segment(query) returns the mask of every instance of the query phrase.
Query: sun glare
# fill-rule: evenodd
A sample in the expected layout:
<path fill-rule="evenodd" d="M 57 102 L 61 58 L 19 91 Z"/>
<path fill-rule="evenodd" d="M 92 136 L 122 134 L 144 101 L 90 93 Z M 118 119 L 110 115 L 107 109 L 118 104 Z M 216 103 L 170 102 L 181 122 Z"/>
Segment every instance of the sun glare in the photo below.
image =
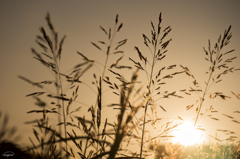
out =
<path fill-rule="evenodd" d="M 174 137 L 173 140 L 174 143 L 177 143 L 188 146 L 189 145 L 199 144 L 202 143 L 205 137 L 205 133 L 203 131 L 195 129 L 193 123 L 188 121 L 186 121 L 179 125 L 177 130 L 173 132 Z"/>

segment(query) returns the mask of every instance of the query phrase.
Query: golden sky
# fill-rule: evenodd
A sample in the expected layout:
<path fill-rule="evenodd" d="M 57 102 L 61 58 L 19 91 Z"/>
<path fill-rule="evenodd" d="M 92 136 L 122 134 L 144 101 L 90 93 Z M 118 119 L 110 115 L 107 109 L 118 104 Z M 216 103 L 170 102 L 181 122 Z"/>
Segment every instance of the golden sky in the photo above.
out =
<path fill-rule="evenodd" d="M 121 48 L 125 51 L 124 63 L 133 66 L 128 57 L 138 59 L 134 46 L 138 46 L 147 55 L 148 51 L 143 43 L 142 32 L 150 37 L 151 19 L 157 26 L 159 13 L 162 12 L 162 27 L 164 28 L 170 25 L 173 29 L 167 38 L 172 38 L 172 41 L 168 47 L 168 52 L 167 56 L 159 66 L 167 66 L 173 64 L 181 64 L 188 67 L 202 86 L 208 77 L 205 73 L 209 67 L 209 63 L 204 60 L 205 57 L 203 47 L 208 47 L 208 38 L 214 44 L 225 29 L 232 25 L 231 31 L 233 35 L 231 41 L 225 49 L 227 51 L 233 49 L 237 50 L 231 56 L 238 56 L 240 53 L 240 22 L 239 18 L 240 12 L 239 8 L 240 6 L 240 1 L 229 1 L 217 0 L 211 1 L 203 0 L 199 1 L 181 0 L 165 1 L 161 0 L 157 1 L 145 1 L 141 0 L 121 1 L 112 1 L 108 0 L 98 1 L 64 1 L 60 0 L 54 1 L 4 1 L 0 2 L 0 75 L 0 109 L 5 113 L 10 115 L 10 125 L 18 127 L 19 134 L 23 136 L 21 143 L 29 143 L 28 136 L 32 136 L 32 129 L 30 125 L 23 125 L 24 122 L 35 119 L 35 115 L 25 113 L 38 107 L 34 105 L 35 100 L 30 97 L 25 97 L 26 95 L 39 90 L 38 89 L 19 79 L 17 75 L 21 75 L 35 81 L 41 81 L 54 78 L 49 71 L 33 58 L 30 48 L 40 49 L 34 42 L 36 35 L 40 34 L 39 30 L 40 26 L 47 28 L 45 17 L 48 11 L 50 13 L 52 22 L 59 33 L 60 38 L 66 34 L 68 34 L 63 46 L 62 60 L 60 69 L 64 72 L 69 71 L 72 67 L 81 62 L 82 58 L 75 51 L 82 52 L 90 58 L 95 59 L 103 63 L 105 59 L 102 53 L 92 46 L 90 42 L 96 42 L 100 40 L 106 40 L 103 32 L 99 28 L 99 24 L 107 29 L 114 26 L 116 13 L 119 15 L 119 21 L 124 23 L 123 28 L 117 36 L 116 41 L 128 38 L 127 44 Z M 223 101 L 219 98 L 215 100 L 207 101 L 203 107 L 208 107 L 211 105 L 220 112 L 215 117 L 219 117 L 220 121 L 214 121 L 208 118 L 202 119 L 201 124 L 209 130 L 210 134 L 214 134 L 216 129 L 223 128 L 234 130 L 240 135 L 239 124 L 233 124 L 230 119 L 223 116 L 223 113 L 233 115 L 236 119 L 240 120 L 239 114 L 233 114 L 233 111 L 240 110 L 239 101 L 230 92 L 240 93 L 240 88 L 239 83 L 240 71 L 235 73 L 226 75 L 221 82 L 211 87 L 210 92 L 214 92 L 221 91 L 225 94 L 233 98 L 229 100 Z M 159 112 L 160 115 L 169 118 L 176 118 L 178 115 L 185 119 L 189 119 L 196 116 L 195 111 L 186 111 L 185 107 L 190 104 L 193 104 L 197 97 L 193 96 L 182 99 L 171 98 L 159 102 L 167 109 L 167 113 Z M 175 79 L 170 80 L 164 89 L 169 90 L 176 90 L 187 88 L 192 85 L 191 80 L 185 76 L 181 75 Z M 81 93 L 78 98 L 89 105 L 95 105 L 96 94 L 85 86 L 81 86 Z M 94 80 L 91 73 L 99 71 L 94 67 L 90 72 L 86 73 L 83 79 L 90 84 Z M 103 107 L 103 118 L 115 116 L 108 112 L 112 109 L 111 108 Z M 119 101 L 116 97 L 111 97 L 106 93 L 107 97 L 104 102 L 109 103 Z M 240 60 L 239 58 L 234 61 L 232 66 L 237 68 L 240 67 Z M 123 73 L 128 79 L 133 72 L 127 70 Z M 83 111 L 77 115 L 81 116 L 87 112 L 83 105 Z M 143 72 L 141 75 L 143 81 L 146 79 Z M 107 75 L 111 75 L 108 71 Z M 96 90 L 94 86 L 91 87 Z"/>

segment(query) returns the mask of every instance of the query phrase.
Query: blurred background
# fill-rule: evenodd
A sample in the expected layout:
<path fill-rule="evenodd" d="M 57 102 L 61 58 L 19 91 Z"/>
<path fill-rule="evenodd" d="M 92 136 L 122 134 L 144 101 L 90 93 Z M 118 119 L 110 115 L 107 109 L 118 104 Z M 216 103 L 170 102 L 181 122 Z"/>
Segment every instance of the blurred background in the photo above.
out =
<path fill-rule="evenodd" d="M 219 0 L 211 1 L 204 0 L 200 1 L 177 0 L 169 1 L 145 1 L 141 0 L 123 1 L 112 1 L 108 0 L 96 1 L 31 1 L 27 0 L 23 1 L 0 1 L 0 70 L 0 110 L 4 113 L 9 114 L 9 126 L 16 126 L 22 138 L 19 142 L 22 145 L 30 145 L 28 137 L 33 135 L 31 125 L 24 124 L 24 122 L 36 119 L 36 114 L 27 114 L 28 111 L 38 109 L 35 104 L 36 100 L 25 95 L 38 91 L 38 89 L 18 78 L 19 74 L 33 81 L 38 82 L 48 79 L 55 79 L 52 73 L 35 59 L 34 60 L 30 48 L 40 49 L 35 42 L 36 35 L 41 35 L 39 29 L 42 26 L 47 29 L 45 17 L 48 11 L 50 14 L 52 23 L 59 34 L 59 38 L 67 34 L 63 47 L 61 64 L 60 68 L 61 72 L 70 73 L 73 67 L 82 61 L 82 57 L 77 54 L 76 51 L 83 53 L 91 59 L 97 60 L 103 64 L 106 57 L 89 42 L 94 42 L 107 40 L 104 34 L 99 27 L 100 25 L 107 29 L 114 26 L 116 14 L 119 14 L 119 22 L 124 22 L 123 28 L 117 36 L 115 42 L 126 38 L 129 40 L 122 48 L 126 54 L 122 63 L 133 66 L 128 57 L 138 59 L 137 53 L 133 48 L 137 45 L 144 55 L 150 54 L 143 43 L 142 32 L 150 37 L 150 31 L 151 27 L 150 20 L 157 26 L 159 13 L 162 12 L 162 29 L 170 25 L 173 29 L 166 39 L 172 38 L 172 41 L 168 47 L 168 52 L 167 56 L 158 66 L 166 66 L 174 64 L 181 64 L 189 68 L 202 87 L 204 87 L 208 77 L 205 72 L 209 69 L 209 63 L 204 60 L 205 54 L 202 47 L 208 47 L 208 39 L 210 39 L 213 47 L 220 34 L 223 34 L 225 29 L 232 25 L 231 31 L 233 36 L 225 51 L 235 49 L 234 55 L 228 57 L 237 56 L 240 54 L 240 23 L 239 19 L 240 11 L 240 2 Z M 232 111 L 240 110 L 239 100 L 230 93 L 232 91 L 240 94 L 240 88 L 239 83 L 240 71 L 224 76 L 223 81 L 211 87 L 210 92 L 222 92 L 226 95 L 232 98 L 225 101 L 219 98 L 212 100 L 207 100 L 203 107 L 207 108 L 211 105 L 220 112 L 215 114 L 219 121 L 212 120 L 209 118 L 203 118 L 199 124 L 207 130 L 209 134 L 214 135 L 217 129 L 228 129 L 240 134 L 239 125 L 233 122 L 228 118 L 222 115 L 224 113 L 233 116 L 240 121 L 240 116 Z M 185 120 L 189 120 L 194 117 L 196 117 L 195 108 L 187 111 L 186 106 L 195 102 L 199 98 L 196 96 L 192 96 L 181 99 L 175 98 L 174 97 L 158 101 L 168 112 L 159 111 L 159 116 L 169 119 L 179 116 Z M 82 106 L 81 110 L 77 115 L 82 116 L 87 113 L 87 107 L 95 104 L 96 94 L 90 89 L 84 85 L 80 87 L 78 100 L 86 104 L 87 106 L 76 104 L 75 108 Z M 175 79 L 169 80 L 164 90 L 172 91 L 192 87 L 191 79 L 184 75 L 180 75 Z M 96 92 L 97 88 L 90 83 L 95 80 L 92 75 L 95 72 L 99 74 L 98 69 L 94 67 L 82 77 L 82 81 L 86 81 Z M 115 113 L 108 113 L 113 110 L 104 105 L 103 109 L 102 122 L 107 118 L 115 119 Z M 107 92 L 103 101 L 107 104 L 120 100 L 112 94 L 106 87 Z M 125 70 L 122 74 L 130 80 L 133 70 Z M 240 60 L 238 57 L 231 65 L 237 68 L 240 68 Z M 139 80 L 146 81 L 145 74 L 142 73 Z M 218 136 L 224 140 L 225 136 L 219 132 Z M 57 121 L 57 117 L 52 116 L 52 121 Z M 107 71 L 106 75 L 110 76 L 112 74 Z M 65 91 L 67 91 L 68 85 L 66 84 Z M 109 94 L 114 97 L 109 98 Z"/>

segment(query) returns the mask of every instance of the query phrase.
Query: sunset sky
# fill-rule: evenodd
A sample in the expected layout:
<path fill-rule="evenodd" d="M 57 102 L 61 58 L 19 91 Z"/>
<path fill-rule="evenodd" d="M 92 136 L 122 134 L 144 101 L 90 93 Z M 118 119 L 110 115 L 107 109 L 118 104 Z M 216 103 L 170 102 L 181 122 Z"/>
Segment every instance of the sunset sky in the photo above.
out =
<path fill-rule="evenodd" d="M 151 27 L 150 20 L 157 26 L 159 13 L 162 12 L 162 27 L 164 28 L 170 25 L 173 29 L 166 39 L 173 38 L 168 47 L 168 52 L 167 56 L 159 66 L 168 66 L 174 64 L 180 64 L 189 68 L 204 89 L 208 76 L 204 73 L 209 69 L 209 64 L 204 60 L 205 56 L 203 49 L 208 47 L 208 39 L 210 39 L 212 46 L 216 43 L 219 36 L 231 25 L 232 39 L 224 51 L 235 50 L 229 57 L 240 56 L 240 2 L 235 0 L 228 1 L 220 0 L 209 1 L 207 0 L 192 1 L 188 0 L 156 1 L 131 0 L 113 1 L 108 0 L 96 1 L 66 1 L 62 0 L 48 1 L 0 1 L 0 75 L 0 110 L 4 113 L 8 113 L 10 117 L 10 122 L 9 126 L 15 126 L 19 129 L 18 133 L 22 136 L 21 144 L 29 144 L 28 136 L 33 136 L 31 125 L 25 125 L 24 122 L 36 119 L 35 114 L 27 114 L 29 110 L 39 109 L 34 103 L 34 99 L 25 95 L 35 92 L 40 90 L 17 77 L 20 75 L 37 82 L 49 79 L 54 79 L 50 71 L 33 58 L 31 48 L 41 51 L 35 42 L 36 35 L 40 35 L 39 27 L 43 26 L 48 31 L 45 17 L 48 11 L 50 14 L 52 23 L 58 32 L 60 38 L 67 34 L 63 47 L 62 58 L 60 69 L 62 72 L 69 73 L 74 66 L 82 61 L 82 57 L 78 55 L 76 51 L 78 51 L 93 59 L 97 60 L 104 64 L 105 57 L 101 52 L 91 45 L 91 42 L 103 41 L 107 39 L 104 34 L 100 29 L 99 24 L 107 29 L 114 26 L 116 14 L 119 14 L 119 22 L 124 22 L 123 28 L 116 37 L 116 42 L 126 38 L 128 39 L 128 43 L 121 48 L 125 53 L 123 61 L 127 65 L 133 66 L 128 57 L 139 60 L 137 53 L 134 49 L 134 46 L 138 46 L 143 51 L 146 56 L 150 54 L 143 43 L 142 32 L 150 37 L 150 31 Z M 240 71 L 228 74 L 222 78 L 223 81 L 211 87 L 210 92 L 222 92 L 226 95 L 231 97 L 231 99 L 224 101 L 219 98 L 212 100 L 207 100 L 204 106 L 208 108 L 211 104 L 218 112 L 214 116 L 219 118 L 219 121 L 214 121 L 207 117 L 201 120 L 200 125 L 210 131 L 209 134 L 214 135 L 217 129 L 229 129 L 234 131 L 240 135 L 239 125 L 234 123 L 228 118 L 222 115 L 224 113 L 232 116 L 236 119 L 240 121 L 240 115 L 232 112 L 240 109 L 240 101 L 230 92 L 240 93 L 240 88 L 239 83 Z M 159 112 L 159 114 L 167 118 L 176 118 L 178 115 L 184 119 L 189 120 L 196 115 L 195 111 L 184 109 L 187 105 L 192 104 L 196 101 L 197 96 L 188 97 L 181 99 L 172 97 L 158 102 L 167 110 L 167 113 Z M 180 75 L 175 79 L 171 79 L 164 88 L 164 90 L 178 90 L 192 86 L 191 79 L 184 75 Z M 77 99 L 83 102 L 90 106 L 95 104 L 96 96 L 91 89 L 85 86 L 81 86 L 81 93 Z M 99 73 L 95 67 L 84 75 L 83 79 L 96 91 L 96 87 L 90 84 L 94 79 L 91 73 L 95 72 Z M 108 118 L 114 117 L 111 112 L 113 108 L 103 107 L 103 122 L 107 116 Z M 107 98 L 103 99 L 106 104 L 120 100 L 116 96 L 110 97 L 106 94 Z M 240 59 L 239 57 L 230 65 L 238 68 L 240 67 Z M 127 70 L 123 74 L 129 81 L 133 70 Z M 86 113 L 87 107 L 80 105 L 83 110 L 76 115 L 82 116 Z M 142 81 L 146 81 L 145 75 L 142 71 L 141 75 Z M 108 71 L 107 75 L 112 75 Z M 219 133 L 220 137 L 225 137 Z"/>

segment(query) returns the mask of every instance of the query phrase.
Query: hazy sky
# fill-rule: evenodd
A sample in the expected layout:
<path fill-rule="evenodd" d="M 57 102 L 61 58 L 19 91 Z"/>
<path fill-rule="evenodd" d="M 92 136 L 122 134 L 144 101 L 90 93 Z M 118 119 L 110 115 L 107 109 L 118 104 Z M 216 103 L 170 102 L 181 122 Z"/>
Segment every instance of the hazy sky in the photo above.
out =
<path fill-rule="evenodd" d="M 123 1 L 111 1 L 107 0 L 97 1 L 65 1 L 61 0 L 49 1 L 13 1 L 0 1 L 0 71 L 0 107 L 1 111 L 10 115 L 10 125 L 17 126 L 19 134 L 23 136 L 22 143 L 29 143 L 28 136 L 32 136 L 32 129 L 30 125 L 24 125 L 24 121 L 34 120 L 36 117 L 25 112 L 35 109 L 39 109 L 34 104 L 35 100 L 30 97 L 25 97 L 26 95 L 39 90 L 38 89 L 19 79 L 17 75 L 21 75 L 35 81 L 41 81 L 54 78 L 49 71 L 33 58 L 30 48 L 40 49 L 35 43 L 35 37 L 40 34 L 39 27 L 42 26 L 47 28 L 45 17 L 47 12 L 50 12 L 51 19 L 60 36 L 67 35 L 63 48 L 61 67 L 62 72 L 66 72 L 83 60 L 75 51 L 79 51 L 92 58 L 98 59 L 103 64 L 105 56 L 89 43 L 107 39 L 99 28 L 100 25 L 106 28 L 113 27 L 116 14 L 119 14 L 119 21 L 125 23 L 116 40 L 121 40 L 126 38 L 130 41 L 122 48 L 125 52 L 125 62 L 129 65 L 133 65 L 128 61 L 128 57 L 138 59 L 134 46 L 138 46 L 142 50 L 147 50 L 143 43 L 142 32 L 150 37 L 150 19 L 156 24 L 158 23 L 158 16 L 161 10 L 163 19 L 162 26 L 165 27 L 170 25 L 173 29 L 168 37 L 173 39 L 168 48 L 168 54 L 161 65 L 181 64 L 188 67 L 203 87 L 208 76 L 205 73 L 210 65 L 204 60 L 205 56 L 202 48 L 208 46 L 208 38 L 214 45 L 220 35 L 231 25 L 233 36 L 230 43 L 225 49 L 225 51 L 235 49 L 234 55 L 238 56 L 240 53 L 240 21 L 239 17 L 240 13 L 240 2 L 236 0 L 227 1 L 221 0 L 207 1 L 209 0 L 193 1 L 188 0 L 156 1 L 145 1 L 141 0 Z M 224 102 L 220 99 L 210 101 L 204 106 L 208 107 L 212 104 L 219 113 L 215 115 L 221 120 L 217 122 L 207 118 L 202 120 L 202 124 L 214 134 L 214 130 L 220 127 L 233 130 L 240 134 L 240 130 L 236 128 L 238 125 L 233 123 L 227 118 L 220 114 L 225 113 L 231 115 L 234 110 L 240 110 L 239 102 L 231 93 L 231 91 L 239 93 L 240 88 L 239 83 L 240 71 L 233 74 L 229 74 L 223 77 L 223 81 L 211 88 L 210 92 L 221 91 L 233 98 Z M 195 111 L 189 112 L 185 110 L 186 105 L 191 104 L 198 98 L 194 96 L 190 98 L 179 99 L 171 98 L 167 100 L 163 100 L 161 104 L 164 105 L 168 112 L 167 114 L 161 113 L 170 118 L 180 116 L 185 119 L 189 119 L 196 116 Z M 166 89 L 174 90 L 192 85 L 191 80 L 184 76 L 180 76 L 175 79 L 169 81 L 169 85 L 166 85 Z M 94 93 L 86 87 L 81 87 L 82 94 L 79 97 L 79 101 L 83 101 L 89 105 L 93 105 L 96 99 Z M 87 73 L 85 79 L 90 83 L 93 81 L 92 74 L 97 69 L 93 69 L 91 73 Z M 240 60 L 239 58 L 234 61 L 233 66 L 240 67 Z M 125 75 L 128 79 L 133 71 L 127 71 Z M 236 119 L 240 120 L 237 114 L 233 114 Z M 111 108 L 104 107 L 105 111 L 109 111 Z M 78 115 L 83 116 L 80 112 Z"/>

